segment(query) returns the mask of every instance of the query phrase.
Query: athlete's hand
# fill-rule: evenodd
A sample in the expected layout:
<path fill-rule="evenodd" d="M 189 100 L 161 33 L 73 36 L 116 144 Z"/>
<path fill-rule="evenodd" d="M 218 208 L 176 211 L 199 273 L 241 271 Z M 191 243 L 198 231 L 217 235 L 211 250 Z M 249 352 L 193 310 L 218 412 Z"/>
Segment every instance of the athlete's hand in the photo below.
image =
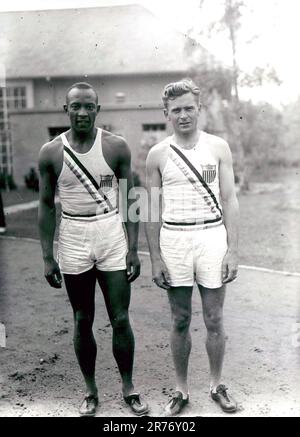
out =
<path fill-rule="evenodd" d="M 126 260 L 127 270 L 127 276 L 128 282 L 133 282 L 140 274 L 140 263 L 137 252 L 136 250 L 129 250 L 127 254 Z"/>
<path fill-rule="evenodd" d="M 237 278 L 238 268 L 238 256 L 236 252 L 232 252 L 228 251 L 225 256 L 223 260 L 222 267 L 222 280 L 223 284 L 229 283 L 233 281 Z"/>
<path fill-rule="evenodd" d="M 59 267 L 57 263 L 54 259 L 50 260 L 46 260 L 45 263 L 45 267 L 44 274 L 47 281 L 51 287 L 56 288 L 61 288 L 62 286 L 62 278 Z"/>
<path fill-rule="evenodd" d="M 159 287 L 167 290 L 171 288 L 170 281 L 170 277 L 167 269 L 165 263 L 161 260 L 152 263 L 152 281 Z"/>

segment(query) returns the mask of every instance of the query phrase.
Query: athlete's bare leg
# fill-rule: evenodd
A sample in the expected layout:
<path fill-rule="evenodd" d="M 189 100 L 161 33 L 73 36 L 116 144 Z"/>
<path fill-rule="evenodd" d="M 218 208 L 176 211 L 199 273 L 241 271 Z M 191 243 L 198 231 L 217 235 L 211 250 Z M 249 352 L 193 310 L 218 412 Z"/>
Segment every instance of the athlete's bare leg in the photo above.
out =
<path fill-rule="evenodd" d="M 176 376 L 176 391 L 181 391 L 186 399 L 188 392 L 188 385 L 187 378 L 189 357 L 191 349 L 191 337 L 189 329 L 191 319 L 192 307 L 191 309 L 192 287 L 174 287 L 168 290 L 168 295 L 171 309 L 172 319 L 171 344 L 171 348 L 175 370 Z"/>
<path fill-rule="evenodd" d="M 97 389 L 95 381 L 95 364 L 97 348 L 92 329 L 94 319 L 95 307 L 94 301 L 95 297 L 95 287 L 96 279 L 95 268 L 87 272 L 77 275 L 71 275 L 65 274 L 64 277 L 66 287 L 73 310 L 74 318 L 74 335 L 73 339 L 75 352 L 86 384 L 86 389 L 87 395 L 97 395 Z"/>
<path fill-rule="evenodd" d="M 109 272 L 97 271 L 97 279 L 102 290 L 106 305 L 107 310 L 113 330 L 113 353 L 119 369 L 122 380 L 123 395 L 127 396 L 133 392 L 134 388 L 132 380 L 132 376 L 134 357 L 134 349 L 135 345 L 133 333 L 130 324 L 128 312 L 131 294 L 130 285 L 127 280 L 126 270 Z"/>
<path fill-rule="evenodd" d="M 198 285 L 202 299 L 203 313 L 204 320 L 207 330 L 207 334 L 206 347 L 208 355 L 210 367 L 210 386 L 213 390 L 220 384 L 223 362 L 225 351 L 225 337 L 223 325 L 223 307 L 225 296 L 225 285 L 217 289 L 209 289 Z"/>

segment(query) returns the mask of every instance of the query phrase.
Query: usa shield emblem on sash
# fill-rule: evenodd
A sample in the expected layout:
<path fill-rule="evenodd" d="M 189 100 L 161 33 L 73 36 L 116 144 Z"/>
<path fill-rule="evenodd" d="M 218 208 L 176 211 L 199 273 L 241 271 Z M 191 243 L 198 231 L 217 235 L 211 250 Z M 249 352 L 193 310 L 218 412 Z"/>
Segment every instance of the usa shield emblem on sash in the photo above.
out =
<path fill-rule="evenodd" d="M 112 185 L 113 175 L 100 175 L 100 188 L 103 189 L 107 189 L 112 188 Z"/>
<path fill-rule="evenodd" d="M 216 176 L 216 165 L 202 165 L 202 176 L 205 182 L 209 184 L 213 182 L 215 180 Z"/>

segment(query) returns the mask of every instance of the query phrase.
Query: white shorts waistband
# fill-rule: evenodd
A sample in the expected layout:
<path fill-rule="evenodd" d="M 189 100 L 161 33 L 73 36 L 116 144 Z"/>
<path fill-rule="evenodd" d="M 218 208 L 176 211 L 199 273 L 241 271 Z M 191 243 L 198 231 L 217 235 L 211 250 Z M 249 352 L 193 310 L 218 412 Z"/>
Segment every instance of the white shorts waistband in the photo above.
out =
<path fill-rule="evenodd" d="M 220 221 L 213 223 L 215 222 L 209 223 L 196 223 L 180 225 L 167 223 L 163 222 L 162 227 L 169 230 L 188 231 L 202 230 L 212 228 L 218 227 L 223 225 L 223 221 L 221 219 Z"/>
<path fill-rule="evenodd" d="M 96 215 L 72 215 L 62 211 L 62 218 L 70 220 L 89 222 L 92 221 L 96 221 L 106 219 L 110 217 L 119 213 L 118 209 L 114 209 L 116 210 L 109 211 L 108 213 L 104 213 Z"/>

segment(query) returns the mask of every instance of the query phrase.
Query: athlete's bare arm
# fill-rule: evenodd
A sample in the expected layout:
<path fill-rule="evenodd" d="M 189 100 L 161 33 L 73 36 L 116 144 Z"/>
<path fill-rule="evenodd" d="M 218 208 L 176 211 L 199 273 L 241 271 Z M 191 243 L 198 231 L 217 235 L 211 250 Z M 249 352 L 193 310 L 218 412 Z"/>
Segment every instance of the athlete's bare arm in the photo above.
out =
<path fill-rule="evenodd" d="M 149 153 L 146 162 L 147 181 L 148 203 L 148 220 L 146 223 L 146 234 L 149 247 L 152 266 L 152 277 L 154 282 L 160 287 L 166 289 L 170 289 L 170 280 L 166 266 L 161 258 L 159 240 L 159 236 L 161 225 L 161 201 L 162 203 L 161 192 L 162 179 L 161 175 L 167 158 L 166 152 L 166 148 L 159 145 L 153 147 Z"/>
<path fill-rule="evenodd" d="M 110 153 L 105 155 L 108 159 L 110 167 L 112 168 L 119 182 L 119 186 L 123 200 L 126 199 L 123 203 L 126 229 L 128 238 L 128 252 L 126 260 L 128 281 L 133 282 L 140 274 L 140 263 L 137 252 L 138 248 L 139 216 L 135 217 L 131 217 L 130 210 L 131 205 L 136 202 L 136 198 L 133 184 L 133 180 L 131 166 L 131 152 L 125 140 L 121 137 L 105 133 L 106 144 L 107 146 L 108 144 Z"/>
<path fill-rule="evenodd" d="M 228 249 L 223 261 L 223 283 L 228 283 L 236 278 L 238 269 L 238 236 L 239 214 L 239 207 L 235 189 L 233 168 L 232 163 L 232 157 L 230 149 L 227 143 L 219 138 L 215 146 L 219 159 L 219 170 L 220 192 L 224 218 L 224 222 L 227 232 L 227 237 Z"/>
<path fill-rule="evenodd" d="M 39 192 L 39 211 L 38 215 L 39 231 L 45 267 L 44 273 L 47 280 L 50 285 L 55 288 L 61 288 L 61 283 L 62 279 L 58 265 L 54 258 L 53 249 L 53 243 L 56 224 L 55 190 L 59 169 L 59 164 L 58 160 L 63 159 L 60 155 L 60 145 L 55 142 L 51 142 L 44 145 L 41 149 L 39 156 L 39 171 L 40 175 Z"/>

